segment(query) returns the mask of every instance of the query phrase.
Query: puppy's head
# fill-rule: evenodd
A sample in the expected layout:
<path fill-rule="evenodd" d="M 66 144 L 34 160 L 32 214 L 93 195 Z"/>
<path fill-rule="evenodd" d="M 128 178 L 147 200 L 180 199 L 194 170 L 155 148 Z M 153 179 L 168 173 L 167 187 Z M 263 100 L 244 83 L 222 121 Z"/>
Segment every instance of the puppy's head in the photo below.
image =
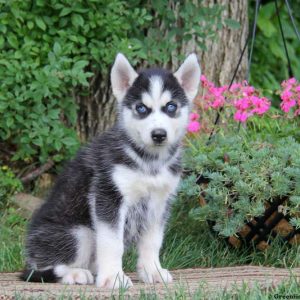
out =
<path fill-rule="evenodd" d="M 197 93 L 200 79 L 200 68 L 195 54 L 189 55 L 181 66 L 174 74 L 164 69 L 149 69 L 141 71 L 138 75 L 123 54 L 118 54 L 112 68 L 111 75 L 112 90 L 118 101 L 119 121 L 120 123 L 134 142 L 144 148 L 155 151 L 162 148 L 168 147 L 177 143 L 181 140 L 185 133 L 193 100 Z"/>

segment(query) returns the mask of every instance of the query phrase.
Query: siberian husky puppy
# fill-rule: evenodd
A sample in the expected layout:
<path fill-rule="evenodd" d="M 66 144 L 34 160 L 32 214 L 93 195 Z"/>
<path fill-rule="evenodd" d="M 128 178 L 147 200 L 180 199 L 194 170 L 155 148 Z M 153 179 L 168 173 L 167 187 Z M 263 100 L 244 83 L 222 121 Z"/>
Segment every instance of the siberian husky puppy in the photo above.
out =
<path fill-rule="evenodd" d="M 185 134 L 193 99 L 197 93 L 200 77 L 200 68 L 195 54 L 190 54 L 175 74 L 163 69 L 146 69 L 137 74 L 123 54 L 118 54 L 111 71 L 112 90 L 117 100 L 117 122 L 112 128 L 81 149 L 75 158 L 67 164 L 43 205 L 34 214 L 29 227 L 26 242 L 26 269 L 21 278 L 29 281 L 60 282 L 66 284 L 91 284 L 95 282 L 98 287 L 109 288 L 128 287 L 132 285 L 130 278 L 125 275 L 122 268 L 122 258 L 124 251 L 129 244 L 135 243 L 138 251 L 137 271 L 140 279 L 146 283 L 171 282 L 172 277 L 168 270 L 162 268 L 159 257 L 170 200 L 174 195 L 180 179 L 180 171 L 181 141 Z"/>

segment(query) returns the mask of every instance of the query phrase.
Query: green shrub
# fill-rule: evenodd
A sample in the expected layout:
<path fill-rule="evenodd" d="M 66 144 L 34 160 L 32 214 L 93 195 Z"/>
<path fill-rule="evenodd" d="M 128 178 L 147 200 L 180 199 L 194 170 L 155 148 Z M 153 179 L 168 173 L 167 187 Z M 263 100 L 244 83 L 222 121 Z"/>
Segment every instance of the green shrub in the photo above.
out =
<path fill-rule="evenodd" d="M 266 95 L 274 93 L 272 91 L 279 88 L 281 82 L 289 77 L 287 64 L 287 60 L 280 32 L 274 1 L 271 1 L 261 6 L 258 17 L 257 30 L 253 54 L 253 60 L 251 68 L 251 77 L 250 81 L 253 85 L 264 89 Z M 281 20 L 293 71 L 296 78 L 300 78 L 300 63 L 299 58 L 300 52 L 299 41 L 291 23 L 284 1 L 279 1 L 279 8 Z M 290 1 L 291 7 L 293 10 L 297 28 L 300 26 L 300 18 L 298 12 L 300 8 L 299 2 L 295 1 Z M 250 11 L 249 17 L 254 16 L 254 1 Z"/>
<path fill-rule="evenodd" d="M 287 203 L 282 205 L 284 213 L 288 213 L 291 218 L 290 223 L 300 229 L 299 210 L 300 206 L 300 144 L 291 137 L 274 140 L 249 140 L 245 137 L 227 134 L 225 136 L 217 135 L 212 144 L 207 146 L 197 140 L 193 141 L 193 146 L 187 149 L 185 157 L 185 167 L 193 173 L 184 180 L 182 187 L 182 193 L 189 195 L 193 193 L 193 197 L 199 197 L 199 193 L 204 195 L 208 205 L 198 207 L 191 211 L 191 215 L 198 220 L 210 220 L 215 222 L 214 229 L 219 234 L 226 237 L 231 236 L 238 232 L 244 225 L 255 217 L 261 216 L 264 212 L 266 203 L 280 199 L 287 198 Z M 196 178 L 200 175 L 209 180 L 208 185 L 196 185 Z"/>
<path fill-rule="evenodd" d="M 102 64 L 111 62 L 112 56 L 111 50 L 119 44 L 129 45 L 126 39 L 127 31 L 131 26 L 125 4 L 121 1 L 53 1 L 6 1 L 0 4 L 0 30 L 2 34 L 0 38 L 0 79 L 1 83 L 0 96 L 0 114 L 6 117 L 0 119 L 0 138 L 10 144 L 15 145 L 16 151 L 12 159 L 29 161 L 37 156 L 42 163 L 46 161 L 49 156 L 58 161 L 75 152 L 79 144 L 75 131 L 76 111 L 77 107 L 71 93 L 77 85 L 89 87 L 88 78 L 94 73 L 86 71 L 92 58 Z M 131 18 L 143 19 L 142 11 L 137 10 Z"/>
<path fill-rule="evenodd" d="M 177 49 L 182 42 L 186 42 L 194 35 L 200 47 L 204 47 L 204 39 L 215 37 L 216 29 L 222 27 L 221 14 L 223 7 L 215 5 L 206 8 L 196 9 L 200 3 L 180 2 L 178 7 L 179 15 L 176 20 L 176 11 L 169 7 L 168 1 L 157 1 L 85 0 L 73 1 L 69 0 L 31 1 L 14 0 L 16 1 L 0 1 L 0 116 L 0 139 L 5 141 L 5 146 L 15 154 L 10 158 L 24 163 L 45 162 L 49 157 L 58 162 L 74 154 L 80 144 L 75 129 L 77 107 L 74 95 L 93 93 L 90 78 L 96 72 L 106 75 L 117 51 L 125 52 L 134 63 L 146 58 L 151 63 L 160 63 L 168 61 L 173 50 Z M 161 23 L 163 19 L 166 34 L 162 36 Z M 178 28 L 177 21 L 183 24 L 182 28 Z M 232 22 L 225 20 L 230 26 Z M 144 31 L 149 31 L 146 37 Z"/>
<path fill-rule="evenodd" d="M 4 208 L 5 208 L 6 205 L 10 197 L 16 192 L 21 190 L 22 189 L 22 185 L 20 181 L 15 176 L 13 172 L 6 166 L 1 166 L 0 164 L 0 210 Z"/>

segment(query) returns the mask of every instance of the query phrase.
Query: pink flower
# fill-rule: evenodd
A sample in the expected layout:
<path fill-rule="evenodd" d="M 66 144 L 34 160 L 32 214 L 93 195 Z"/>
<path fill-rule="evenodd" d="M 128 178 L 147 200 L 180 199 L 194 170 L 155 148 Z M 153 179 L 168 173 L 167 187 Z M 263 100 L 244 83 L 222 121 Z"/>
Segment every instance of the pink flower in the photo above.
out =
<path fill-rule="evenodd" d="M 250 104 L 250 103 L 247 98 L 244 98 L 237 100 L 234 105 L 237 109 L 243 110 L 247 110 L 249 108 Z"/>
<path fill-rule="evenodd" d="M 244 87 L 243 88 L 243 95 L 246 96 L 250 96 L 254 94 L 255 90 L 255 88 L 251 86 L 246 86 Z"/>
<path fill-rule="evenodd" d="M 296 105 L 296 101 L 294 100 L 290 101 L 283 101 L 280 105 L 282 110 L 286 113 L 288 113 L 292 107 L 294 107 Z"/>
<path fill-rule="evenodd" d="M 294 112 L 294 116 L 300 115 L 300 108 L 298 109 Z"/>
<path fill-rule="evenodd" d="M 240 89 L 242 85 L 239 83 L 233 83 L 230 88 L 230 92 L 234 92 L 239 89 Z"/>
<path fill-rule="evenodd" d="M 223 106 L 225 102 L 225 98 L 222 96 L 218 96 L 216 97 L 215 97 L 214 101 L 211 102 L 210 105 L 212 108 L 216 109 Z"/>
<path fill-rule="evenodd" d="M 233 107 L 235 110 L 234 116 L 234 120 L 241 122 L 245 122 L 249 117 L 255 114 L 262 115 L 269 110 L 271 104 L 269 100 L 265 97 L 261 97 L 259 92 L 254 87 L 249 85 L 247 81 L 243 81 L 242 83 L 233 83 L 230 88 L 226 85 L 220 87 L 216 87 L 212 82 L 210 82 L 203 74 L 200 79 L 204 90 L 204 95 L 200 98 L 204 103 L 204 107 L 207 109 L 211 108 L 214 109 L 218 109 L 222 107 Z"/>
<path fill-rule="evenodd" d="M 203 82 L 207 81 L 207 80 L 206 76 L 202 74 L 200 77 L 200 80 Z"/>
<path fill-rule="evenodd" d="M 235 114 L 234 115 L 234 120 L 238 121 L 243 123 L 246 122 L 247 118 L 249 117 L 247 113 L 243 111 L 237 110 Z"/>
<path fill-rule="evenodd" d="M 187 132 L 194 133 L 199 132 L 200 128 L 200 123 L 197 121 L 191 121 L 188 125 L 187 130 L 189 131 Z"/>
<path fill-rule="evenodd" d="M 237 110 L 234 116 L 234 120 L 241 122 L 245 122 L 249 117 L 255 114 L 260 115 L 262 115 L 269 110 L 271 104 L 269 100 L 267 98 L 263 97 L 261 98 L 257 96 L 253 95 L 245 97 L 244 97 L 235 101 L 234 101 L 233 105 L 236 109 Z"/>
<path fill-rule="evenodd" d="M 285 88 L 289 88 L 287 89 L 291 88 L 291 86 L 295 85 L 297 82 L 298 81 L 294 78 L 289 78 L 291 79 L 286 80 L 281 83 L 281 86 Z"/>
<path fill-rule="evenodd" d="M 252 103 L 255 108 L 254 107 L 253 112 L 259 115 L 263 115 L 264 113 L 268 111 L 271 105 L 270 101 L 266 98 L 265 97 L 261 98 L 254 96 L 252 96 Z"/>
<path fill-rule="evenodd" d="M 281 85 L 283 89 L 282 90 L 280 96 L 282 101 L 280 105 L 281 109 L 286 113 L 289 113 L 294 106 L 296 109 L 294 112 L 294 116 L 295 116 L 299 115 L 300 103 L 300 86 L 298 81 L 294 78 L 290 78 L 290 79 L 283 81 Z M 298 109 L 297 107 L 298 104 Z"/>
<path fill-rule="evenodd" d="M 287 83 L 289 85 L 293 85 L 298 81 L 293 77 L 289 79 L 288 78 Z"/>
<path fill-rule="evenodd" d="M 189 117 L 190 121 L 194 121 L 198 120 L 200 116 L 199 115 L 198 113 L 192 112 Z"/>
<path fill-rule="evenodd" d="M 207 80 L 207 79 L 205 75 L 201 75 L 200 77 L 200 81 L 201 81 L 203 87 L 212 87 L 213 85 L 214 84 Z"/>
<path fill-rule="evenodd" d="M 289 90 L 284 90 L 282 94 L 281 95 L 281 99 L 284 101 L 289 101 L 290 99 L 293 95 L 293 93 Z"/>

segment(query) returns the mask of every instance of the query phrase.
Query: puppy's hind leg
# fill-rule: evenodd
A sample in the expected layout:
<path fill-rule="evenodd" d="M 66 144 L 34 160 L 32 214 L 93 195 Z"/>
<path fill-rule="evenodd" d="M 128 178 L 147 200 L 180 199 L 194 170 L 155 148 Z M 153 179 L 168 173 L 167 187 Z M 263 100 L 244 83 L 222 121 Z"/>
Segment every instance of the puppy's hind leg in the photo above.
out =
<path fill-rule="evenodd" d="M 37 226 L 31 229 L 28 236 L 26 248 L 27 256 L 27 268 L 21 276 L 24 281 L 37 282 L 60 282 L 68 284 L 92 284 L 94 280 L 91 271 L 89 270 L 91 261 L 94 255 L 94 243 L 95 245 L 94 231 L 86 226 L 74 226 L 70 227 L 44 222 L 43 226 Z"/>
<path fill-rule="evenodd" d="M 94 232 L 89 228 L 85 226 L 79 226 L 72 229 L 72 233 L 75 237 L 77 242 L 76 249 L 76 257 L 74 262 L 68 265 L 63 265 L 65 264 L 58 265 L 54 268 L 54 272 L 56 276 L 61 278 L 60 282 L 64 284 L 90 284 L 94 283 L 94 278 L 91 272 L 90 267 L 92 260 L 94 256 L 95 246 L 95 241 Z"/>
<path fill-rule="evenodd" d="M 91 272 L 87 269 L 70 267 L 66 265 L 59 265 L 54 268 L 54 272 L 56 276 L 60 278 L 60 282 L 64 284 L 93 284 L 94 282 L 94 278 Z"/>

